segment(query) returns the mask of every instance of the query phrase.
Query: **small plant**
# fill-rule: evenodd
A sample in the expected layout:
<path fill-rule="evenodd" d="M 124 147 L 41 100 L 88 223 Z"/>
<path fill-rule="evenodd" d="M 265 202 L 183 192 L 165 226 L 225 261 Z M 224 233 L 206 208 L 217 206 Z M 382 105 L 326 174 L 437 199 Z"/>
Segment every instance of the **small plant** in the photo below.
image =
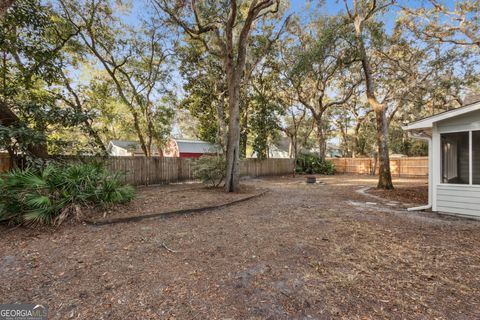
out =
<path fill-rule="evenodd" d="M 30 168 L 14 170 L 0 177 L 0 191 L 3 195 L 0 201 L 0 221 L 16 224 L 49 224 L 58 225 L 73 212 L 78 212 L 80 207 L 94 205 L 106 205 L 127 202 L 134 198 L 133 187 L 123 184 L 120 173 L 110 173 L 101 163 L 72 163 L 68 164 L 50 163 L 42 170 Z"/>
<path fill-rule="evenodd" d="M 218 154 L 214 156 L 203 156 L 196 160 L 194 167 L 195 171 L 195 177 L 200 180 L 204 183 L 211 186 L 216 187 L 220 186 L 223 182 L 225 178 L 226 165 L 226 161 L 223 155 Z"/>
<path fill-rule="evenodd" d="M 333 162 L 325 159 L 323 159 L 316 155 L 312 154 L 302 154 L 297 158 L 296 167 L 296 172 L 299 173 L 314 174 L 318 174 L 333 175 L 336 171 Z"/>

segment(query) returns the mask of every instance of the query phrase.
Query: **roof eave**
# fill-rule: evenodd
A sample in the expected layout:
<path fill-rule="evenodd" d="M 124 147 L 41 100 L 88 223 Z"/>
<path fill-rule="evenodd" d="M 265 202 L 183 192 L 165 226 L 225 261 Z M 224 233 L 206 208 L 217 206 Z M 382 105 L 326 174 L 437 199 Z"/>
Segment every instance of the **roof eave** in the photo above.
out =
<path fill-rule="evenodd" d="M 475 111 L 480 110 L 480 102 L 478 102 L 473 104 L 446 112 L 435 115 L 428 118 L 419 120 L 402 127 L 403 131 L 420 130 L 428 129 L 432 128 L 434 123 L 444 120 L 462 115 L 471 112 Z"/>
<path fill-rule="evenodd" d="M 415 124 L 417 123 L 410 125 L 402 126 L 402 130 L 405 131 L 420 130 L 424 130 L 431 129 L 433 126 L 433 121 L 426 124 Z"/>

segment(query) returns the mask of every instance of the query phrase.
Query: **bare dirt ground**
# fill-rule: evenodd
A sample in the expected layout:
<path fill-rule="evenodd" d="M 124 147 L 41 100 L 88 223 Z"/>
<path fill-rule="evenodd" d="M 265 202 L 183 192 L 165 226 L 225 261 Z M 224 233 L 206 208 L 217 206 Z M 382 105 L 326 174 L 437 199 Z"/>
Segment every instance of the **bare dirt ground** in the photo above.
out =
<path fill-rule="evenodd" d="M 65 225 L 56 230 L 0 229 L 0 303 L 23 302 L 47 303 L 52 319 L 480 319 L 480 221 L 444 217 L 431 213 L 406 213 L 404 205 L 392 206 L 392 199 L 381 200 L 355 191 L 363 187 L 376 185 L 373 178 L 366 176 L 341 176 L 319 177 L 325 184 L 306 185 L 303 178 L 269 178 L 244 181 L 245 185 L 270 189 L 265 196 L 230 207 L 195 215 L 103 226 Z M 401 180 L 396 184 L 423 183 L 417 180 Z"/>

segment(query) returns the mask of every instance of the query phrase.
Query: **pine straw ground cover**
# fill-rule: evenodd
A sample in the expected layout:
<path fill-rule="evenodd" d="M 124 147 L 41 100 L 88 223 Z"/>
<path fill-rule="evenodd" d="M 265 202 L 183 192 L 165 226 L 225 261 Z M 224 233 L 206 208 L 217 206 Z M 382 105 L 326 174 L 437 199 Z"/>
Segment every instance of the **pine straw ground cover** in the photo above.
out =
<path fill-rule="evenodd" d="M 262 193 L 264 190 L 250 186 L 243 185 L 238 193 L 225 193 L 222 188 L 207 187 L 199 183 L 193 184 L 179 184 L 168 186 L 139 187 L 136 198 L 127 204 L 111 207 L 100 213 L 95 210 L 85 210 L 84 215 L 85 220 L 92 221 L 101 221 L 110 219 L 125 218 L 161 213 L 207 207 L 218 206 L 250 197 Z"/>
<path fill-rule="evenodd" d="M 379 196 L 387 200 L 398 201 L 398 202 L 416 204 L 428 204 L 428 184 L 424 183 L 415 184 L 416 180 L 412 184 L 396 186 L 394 190 L 384 190 L 373 188 L 367 191 L 374 195 Z"/>
<path fill-rule="evenodd" d="M 408 213 L 404 210 L 373 203 L 369 196 L 354 192 L 362 186 L 374 185 L 375 181 L 365 176 L 319 177 L 326 184 L 306 185 L 303 178 L 275 178 L 246 181 L 247 185 L 270 189 L 264 196 L 235 206 L 202 214 L 106 226 L 64 225 L 56 230 L 34 231 L 20 228 L 15 230 L 1 229 L 0 266 L 0 303 L 19 301 L 48 303 L 52 319 L 384 319 L 480 319 L 480 222 L 439 216 L 431 213 Z"/>

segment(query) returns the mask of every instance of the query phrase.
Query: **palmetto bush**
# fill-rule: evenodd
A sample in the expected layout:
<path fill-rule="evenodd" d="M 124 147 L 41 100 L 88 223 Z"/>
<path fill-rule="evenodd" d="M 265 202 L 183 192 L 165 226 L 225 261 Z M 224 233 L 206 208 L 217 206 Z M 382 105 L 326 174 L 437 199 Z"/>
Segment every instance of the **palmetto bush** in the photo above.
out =
<path fill-rule="evenodd" d="M 80 207 L 96 205 L 106 205 L 131 201 L 134 196 L 133 188 L 123 183 L 120 174 L 108 172 L 101 163 L 72 163 L 68 164 L 50 163 L 42 171 L 30 168 L 21 170 L 17 169 L 3 175 L 0 179 L 0 221 L 18 224 L 53 224 L 57 225 L 74 212 L 78 212 Z"/>
<path fill-rule="evenodd" d="M 195 178 L 199 179 L 205 184 L 209 185 L 213 187 L 217 187 L 221 185 L 225 178 L 226 165 L 226 161 L 224 156 L 220 154 L 216 155 L 205 155 L 197 159 L 194 166 L 195 174 Z"/>
<path fill-rule="evenodd" d="M 335 167 L 332 161 L 324 159 L 322 159 L 318 156 L 314 154 L 302 154 L 297 157 L 296 170 L 297 173 L 318 174 L 333 175 L 336 171 Z"/>

